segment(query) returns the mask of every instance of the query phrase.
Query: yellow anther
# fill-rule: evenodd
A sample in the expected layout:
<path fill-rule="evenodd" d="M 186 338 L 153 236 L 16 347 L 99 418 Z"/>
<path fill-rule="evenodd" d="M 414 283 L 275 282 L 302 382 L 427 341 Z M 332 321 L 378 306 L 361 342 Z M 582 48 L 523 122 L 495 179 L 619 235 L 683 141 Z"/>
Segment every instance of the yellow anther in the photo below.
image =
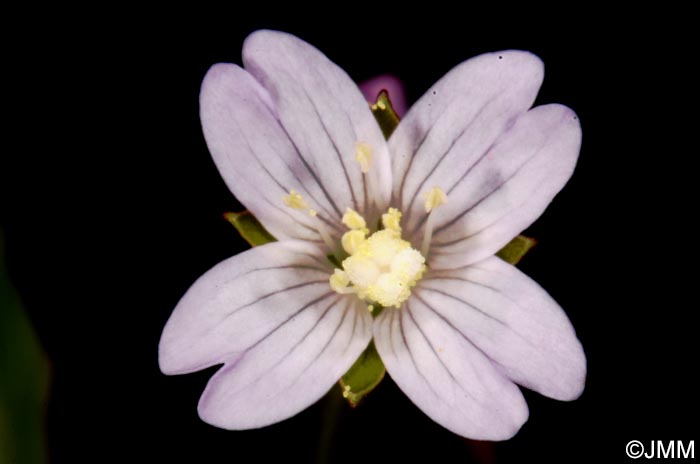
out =
<path fill-rule="evenodd" d="M 351 208 L 347 208 L 346 212 L 343 216 L 342 221 L 348 228 L 355 230 L 362 230 L 368 232 L 366 228 L 366 222 L 364 218 L 358 213 Z"/>
<path fill-rule="evenodd" d="M 372 104 L 370 108 L 372 109 L 370 110 L 376 111 L 378 108 L 377 104 Z"/>
<path fill-rule="evenodd" d="M 367 309 L 371 314 L 374 310 L 374 306 L 372 305 L 368 305 L 367 308 Z"/>
<path fill-rule="evenodd" d="M 283 202 L 288 206 L 294 209 L 301 210 L 305 210 L 310 208 L 303 198 L 301 194 L 292 189 L 289 195 L 283 197 Z"/>
<path fill-rule="evenodd" d="M 339 269 L 335 269 L 334 274 L 331 275 L 330 280 L 330 285 L 333 290 L 338 293 L 349 293 L 347 288 L 350 282 L 349 278 L 346 272 Z"/>
<path fill-rule="evenodd" d="M 361 244 L 365 242 L 365 238 L 366 232 L 363 230 L 350 230 L 343 235 L 341 241 L 343 248 L 347 253 L 351 255 L 355 253 Z"/>
<path fill-rule="evenodd" d="M 376 104 L 381 110 L 386 110 L 386 105 L 383 100 L 379 100 Z"/>
<path fill-rule="evenodd" d="M 309 209 L 309 211 L 308 212 L 310 216 L 315 217 L 317 216 L 317 211 L 313 209 Z"/>
<path fill-rule="evenodd" d="M 371 147 L 367 144 L 363 142 L 357 142 L 355 147 L 356 151 L 356 159 L 360 165 L 362 173 L 367 173 L 369 170 L 371 165 L 373 154 Z"/>
<path fill-rule="evenodd" d="M 447 196 L 441 188 L 437 187 L 433 187 L 432 189 L 424 193 L 423 196 L 425 199 L 425 209 L 428 214 L 434 209 L 439 206 L 447 203 Z"/>
<path fill-rule="evenodd" d="M 354 285 L 361 288 L 366 288 L 373 284 L 377 279 L 381 273 L 381 271 L 379 267 L 370 257 L 363 254 L 356 254 L 345 259 L 342 264 L 343 268 L 346 272 L 347 276 Z"/>
<path fill-rule="evenodd" d="M 402 229 L 401 230 L 400 222 L 402 214 L 398 209 L 394 208 L 389 208 L 388 212 L 382 215 L 382 223 L 385 229 L 390 230 L 401 233 Z"/>

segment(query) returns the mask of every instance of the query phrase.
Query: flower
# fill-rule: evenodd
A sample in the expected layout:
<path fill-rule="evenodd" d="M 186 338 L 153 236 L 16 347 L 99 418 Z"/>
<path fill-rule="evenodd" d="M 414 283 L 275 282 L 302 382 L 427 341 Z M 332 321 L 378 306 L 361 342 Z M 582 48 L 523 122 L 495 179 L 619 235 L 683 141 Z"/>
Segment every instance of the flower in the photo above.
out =
<path fill-rule="evenodd" d="M 531 108 L 543 78 L 543 64 L 534 54 L 515 50 L 480 55 L 457 66 L 439 81 L 410 109 L 387 143 L 363 97 L 348 75 L 308 43 L 285 33 L 258 30 L 246 39 L 243 49 L 244 68 L 231 64 L 214 64 L 203 81 L 200 99 L 203 131 L 214 161 L 231 191 L 279 241 L 257 247 L 219 263 L 197 280 L 182 298 L 165 326 L 159 349 L 159 364 L 165 374 L 183 374 L 224 363 L 209 382 L 197 407 L 202 420 L 225 429 L 257 428 L 286 419 L 314 403 L 334 385 L 373 339 L 390 376 L 408 397 L 431 418 L 454 433 L 476 439 L 498 440 L 512 437 L 528 418 L 528 408 L 516 383 L 555 399 L 570 400 L 579 397 L 585 384 L 586 356 L 565 313 L 543 289 L 516 268 L 493 256 L 509 240 L 535 221 L 572 174 L 580 150 L 580 126 L 573 111 L 556 103 Z M 376 318 L 371 312 L 380 304 L 385 308 Z"/>

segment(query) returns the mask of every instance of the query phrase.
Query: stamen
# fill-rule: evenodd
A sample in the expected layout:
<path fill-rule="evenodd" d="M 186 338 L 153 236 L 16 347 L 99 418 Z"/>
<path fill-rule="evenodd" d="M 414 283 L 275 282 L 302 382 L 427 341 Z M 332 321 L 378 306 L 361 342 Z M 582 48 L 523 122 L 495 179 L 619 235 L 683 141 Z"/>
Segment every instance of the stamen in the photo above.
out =
<path fill-rule="evenodd" d="M 361 230 L 367 233 L 369 232 L 366 226 L 366 222 L 364 218 L 358 213 L 352 209 L 348 207 L 345 213 L 342 218 L 342 223 L 352 230 Z"/>
<path fill-rule="evenodd" d="M 350 255 L 354 254 L 361 244 L 364 243 L 366 234 L 363 230 L 352 230 L 345 233 L 342 237 L 341 242 L 344 250 Z"/>
<path fill-rule="evenodd" d="M 367 144 L 363 142 L 356 142 L 356 159 L 360 165 L 361 170 L 363 174 L 368 173 L 371 166 L 373 155 L 371 147 Z"/>
<path fill-rule="evenodd" d="M 336 292 L 340 294 L 347 294 L 356 293 L 355 289 L 349 286 L 350 280 L 346 272 L 339 269 L 335 269 L 334 274 L 330 278 L 330 285 L 332 289 Z"/>
<path fill-rule="evenodd" d="M 298 210 L 306 210 L 310 216 L 315 218 L 316 229 L 324 242 L 328 246 L 329 250 L 334 251 L 335 246 L 328 230 L 326 226 L 320 218 L 318 218 L 318 214 L 316 210 L 309 207 L 308 203 L 306 202 L 301 194 L 292 189 L 289 194 L 290 195 L 283 196 L 282 201 L 290 208 Z"/>
<path fill-rule="evenodd" d="M 432 189 L 424 193 L 425 203 L 425 209 L 428 216 L 426 223 L 424 236 L 421 249 L 421 254 L 427 259 L 434 226 L 433 222 L 433 211 L 440 206 L 447 203 L 447 197 L 443 190 L 438 187 L 433 187 Z"/>
<path fill-rule="evenodd" d="M 335 252 L 335 245 L 333 242 L 326 226 L 316 215 L 312 214 L 312 216 L 316 218 L 316 228 L 325 244 L 326 244 L 328 248 L 331 252 Z"/>
<path fill-rule="evenodd" d="M 375 201 L 374 175 L 369 174 L 373 159 L 373 152 L 371 146 L 365 142 L 358 141 L 355 146 L 356 156 L 356 160 L 358 161 L 364 180 L 367 190 L 366 194 L 369 200 L 367 213 L 373 212 Z"/>
<path fill-rule="evenodd" d="M 430 213 L 433 209 L 443 204 L 447 203 L 447 196 L 441 188 L 437 187 L 433 187 L 432 189 L 422 195 L 425 199 L 425 207 L 426 213 Z"/>
<path fill-rule="evenodd" d="M 289 207 L 299 210 L 305 210 L 310 209 L 308 205 L 301 195 L 293 189 L 291 189 L 289 195 L 283 196 L 283 202 Z"/>
<path fill-rule="evenodd" d="M 396 232 L 401 233 L 402 229 L 400 225 L 402 214 L 398 209 L 394 208 L 389 208 L 388 212 L 382 215 L 382 223 L 385 229 L 391 230 Z"/>

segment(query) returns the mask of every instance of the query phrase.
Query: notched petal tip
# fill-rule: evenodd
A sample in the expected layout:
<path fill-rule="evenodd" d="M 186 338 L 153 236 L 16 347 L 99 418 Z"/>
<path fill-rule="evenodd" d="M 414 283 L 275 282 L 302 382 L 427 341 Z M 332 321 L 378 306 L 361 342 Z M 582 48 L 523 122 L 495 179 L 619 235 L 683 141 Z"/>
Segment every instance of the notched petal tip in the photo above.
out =
<path fill-rule="evenodd" d="M 555 394 L 549 395 L 552 398 L 561 401 L 573 401 L 578 399 L 583 393 L 585 389 L 587 377 L 587 358 L 580 342 L 576 339 L 577 343 L 576 349 L 577 353 L 571 356 L 570 361 L 570 374 L 568 379 L 562 379 L 562 386 L 560 391 Z"/>
<path fill-rule="evenodd" d="M 248 35 L 244 41 L 242 49 L 242 59 L 245 67 L 248 68 L 250 65 L 250 59 L 251 55 L 268 50 L 274 47 L 280 47 L 286 44 L 295 44 L 298 46 L 313 48 L 313 47 L 294 35 L 280 31 L 265 29 L 255 31 Z"/>
<path fill-rule="evenodd" d="M 243 45 L 243 51 L 248 47 L 254 47 L 261 43 L 282 39 L 296 38 L 297 37 L 287 32 L 270 29 L 258 29 L 249 34 L 245 39 Z"/>
<path fill-rule="evenodd" d="M 160 371 L 166 375 L 175 375 L 187 373 L 193 370 L 183 369 L 183 365 L 178 356 L 178 336 L 173 333 L 173 324 L 170 318 L 166 323 L 160 338 L 158 349 L 158 363 Z"/>
<path fill-rule="evenodd" d="M 556 156 L 553 160 L 554 164 L 560 166 L 561 170 L 566 173 L 563 186 L 573 173 L 580 153 L 582 138 L 582 132 L 580 122 L 575 112 L 565 105 L 555 103 L 539 106 L 529 111 L 533 114 L 537 113 L 543 120 L 548 120 L 547 126 L 552 135 L 550 143 L 554 143 L 558 144 L 558 149 L 556 152 Z"/>
<path fill-rule="evenodd" d="M 199 418 L 204 422 L 215 427 L 227 430 L 243 430 L 260 427 L 265 425 L 253 426 L 246 426 L 237 422 L 234 418 L 222 413 L 223 408 L 216 401 L 212 401 L 211 392 L 213 381 L 216 377 L 223 374 L 223 371 L 229 368 L 229 366 L 223 366 L 210 380 L 199 399 L 197 406 L 197 413 Z"/>
<path fill-rule="evenodd" d="M 475 58 L 481 58 L 488 62 L 484 64 L 499 66 L 503 68 L 504 72 L 517 73 L 524 78 L 528 78 L 541 83 L 544 77 L 544 62 L 536 55 L 529 51 L 517 50 L 505 50 L 501 51 L 488 53 Z"/>
<path fill-rule="evenodd" d="M 236 69 L 240 69 L 237 65 L 229 63 L 215 63 L 207 71 L 202 81 L 200 88 L 200 103 L 203 97 L 211 92 L 218 92 L 222 86 L 227 86 L 232 74 Z"/>
<path fill-rule="evenodd" d="M 193 362 L 185 353 L 191 352 L 191 347 L 187 345 L 187 339 L 182 336 L 183 331 L 182 327 L 175 327 L 176 323 L 172 323 L 170 319 L 163 330 L 159 344 L 158 351 L 158 363 L 160 371 L 167 376 L 186 374 L 199 371 L 207 368 L 218 363 L 216 359 L 212 359 L 207 361 L 201 360 Z M 229 356 L 233 357 L 234 353 Z"/>
<path fill-rule="evenodd" d="M 158 355 L 158 362 L 159 368 L 162 373 L 166 375 L 176 375 L 180 373 L 176 366 L 174 359 L 172 355 L 172 351 L 168 350 L 164 345 L 163 336 L 159 344 Z"/>
<path fill-rule="evenodd" d="M 510 439 L 517 435 L 529 418 L 529 409 L 524 398 L 521 396 L 520 401 L 501 405 L 498 420 L 494 420 L 486 417 L 476 433 L 472 431 L 467 432 L 448 427 L 452 432 L 469 439 L 487 441 L 505 441 Z"/>
<path fill-rule="evenodd" d="M 486 430 L 484 436 L 483 440 L 498 441 L 503 441 L 508 440 L 514 437 L 528 420 L 529 418 L 529 409 L 525 401 L 523 400 L 522 407 L 514 411 L 511 417 L 512 421 L 508 423 L 504 423 L 501 427 L 495 428 L 491 430 Z"/>
<path fill-rule="evenodd" d="M 552 111 L 557 111 L 561 119 L 561 124 L 567 124 L 571 127 L 580 129 L 580 122 L 578 116 L 575 111 L 565 105 L 558 103 L 550 103 L 542 106 L 552 109 Z"/>

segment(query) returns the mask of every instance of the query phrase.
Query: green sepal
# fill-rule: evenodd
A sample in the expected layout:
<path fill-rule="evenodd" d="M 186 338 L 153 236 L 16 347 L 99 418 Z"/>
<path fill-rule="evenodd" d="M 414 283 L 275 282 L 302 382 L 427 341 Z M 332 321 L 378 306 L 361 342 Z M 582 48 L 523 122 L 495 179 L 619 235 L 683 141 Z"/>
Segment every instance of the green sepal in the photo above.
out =
<path fill-rule="evenodd" d="M 535 246 L 537 242 L 536 239 L 528 237 L 522 235 L 518 235 L 499 251 L 495 254 L 501 259 L 515 266 L 525 255 L 531 249 Z"/>
<path fill-rule="evenodd" d="M 375 103 L 371 105 L 371 109 L 374 116 L 383 133 L 384 137 L 388 140 L 390 136 L 399 124 L 400 119 L 394 109 L 386 90 L 382 90 L 379 94 Z"/>
<path fill-rule="evenodd" d="M 356 407 L 364 397 L 372 391 L 382 380 L 386 372 L 385 367 L 376 349 L 374 341 L 371 341 L 369 345 L 343 377 L 339 381 L 343 396 L 352 407 Z"/>
<path fill-rule="evenodd" d="M 233 225 L 243 238 L 252 246 L 257 246 L 276 241 L 276 240 L 249 211 L 244 211 L 242 212 L 228 212 L 223 214 L 224 218 Z"/>

